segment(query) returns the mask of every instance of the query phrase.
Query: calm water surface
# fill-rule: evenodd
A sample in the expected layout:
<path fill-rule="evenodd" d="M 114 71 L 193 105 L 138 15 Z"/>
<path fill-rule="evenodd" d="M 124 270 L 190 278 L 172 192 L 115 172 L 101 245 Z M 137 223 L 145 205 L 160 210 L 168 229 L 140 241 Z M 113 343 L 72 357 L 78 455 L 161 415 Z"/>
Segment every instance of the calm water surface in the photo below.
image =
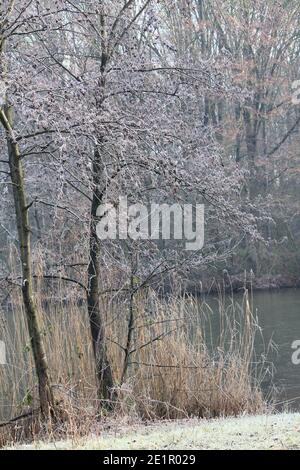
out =
<path fill-rule="evenodd" d="M 273 361 L 275 366 L 275 371 L 273 381 L 274 385 L 280 390 L 277 397 L 277 401 L 279 409 L 283 404 L 283 402 L 292 408 L 300 411 L 300 365 L 294 365 L 292 361 L 292 355 L 294 351 L 291 344 L 296 340 L 300 340 L 300 289 L 296 290 L 288 290 L 261 292 L 254 292 L 254 309 L 258 319 L 263 335 L 263 340 L 258 340 L 256 345 L 257 353 L 260 354 L 262 350 L 262 343 L 269 344 L 271 340 L 277 347 L 277 351 L 270 351 L 267 359 Z M 270 387 L 271 383 L 267 381 L 263 386 L 266 390 Z M 213 308 L 214 299 L 207 300 Z M 235 300 L 240 301 L 241 296 L 237 295 Z"/>

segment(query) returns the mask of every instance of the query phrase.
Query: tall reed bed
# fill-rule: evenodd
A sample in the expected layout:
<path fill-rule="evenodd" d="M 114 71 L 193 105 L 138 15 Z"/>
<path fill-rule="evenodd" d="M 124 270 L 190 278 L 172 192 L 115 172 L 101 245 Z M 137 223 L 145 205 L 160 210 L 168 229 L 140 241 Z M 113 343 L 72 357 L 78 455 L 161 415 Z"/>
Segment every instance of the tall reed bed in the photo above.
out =
<path fill-rule="evenodd" d="M 146 419 L 174 419 L 190 417 L 211 417 L 261 412 L 266 406 L 260 386 L 263 376 L 263 364 L 255 359 L 254 348 L 255 336 L 261 332 L 252 313 L 247 291 L 240 305 L 232 299 L 226 300 L 220 295 L 217 307 L 213 312 L 208 303 L 192 297 L 179 297 L 172 296 L 162 299 L 152 289 L 137 293 L 130 301 L 121 295 L 102 298 L 102 310 L 106 319 L 108 355 L 112 366 L 116 386 L 114 413 Z M 40 321 L 48 356 L 56 399 L 71 413 L 79 415 L 81 410 L 95 417 L 101 409 L 96 396 L 96 384 L 87 313 L 84 303 L 79 305 L 77 292 L 65 299 L 64 286 L 58 281 L 55 298 L 44 294 L 38 300 L 41 316 Z M 38 406 L 37 401 L 37 386 L 21 298 L 18 289 L 14 289 L 10 309 L 0 314 L 0 338 L 6 343 L 8 364 L 0 367 L 0 421 L 4 421 Z M 41 286 L 36 290 L 42 292 Z"/>

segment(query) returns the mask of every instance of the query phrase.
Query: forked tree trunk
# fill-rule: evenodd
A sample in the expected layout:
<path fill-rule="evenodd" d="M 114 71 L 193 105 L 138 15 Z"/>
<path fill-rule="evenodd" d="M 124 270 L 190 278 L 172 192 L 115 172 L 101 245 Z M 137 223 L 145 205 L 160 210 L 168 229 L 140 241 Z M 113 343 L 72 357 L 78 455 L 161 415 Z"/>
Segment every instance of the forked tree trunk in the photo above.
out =
<path fill-rule="evenodd" d="M 107 357 L 106 344 L 105 323 L 105 319 L 101 311 L 99 299 L 100 273 L 100 254 L 101 250 L 100 241 L 97 235 L 97 214 L 98 206 L 102 203 L 103 195 L 101 188 L 103 185 L 103 168 L 102 161 L 99 149 L 95 148 L 93 159 L 93 192 L 90 215 L 89 252 L 87 300 L 91 333 L 96 366 L 96 370 L 98 382 L 98 397 L 107 401 L 108 406 L 111 407 L 114 396 L 113 385 L 114 387 L 113 375 L 109 361 Z M 105 18 L 103 14 L 100 14 L 101 38 L 101 78 L 99 82 L 98 106 L 101 111 L 101 107 L 105 88 L 105 69 L 107 62 L 107 58 L 105 38 Z M 102 144 L 102 137 L 100 141 Z"/>
<path fill-rule="evenodd" d="M 43 343 L 38 321 L 38 312 L 34 301 L 30 236 L 29 216 L 28 213 L 29 208 L 26 201 L 26 196 L 24 184 L 24 177 L 19 147 L 14 135 L 13 126 L 13 110 L 7 106 L 0 110 L 0 120 L 6 131 L 10 170 L 10 174 L 13 190 L 15 212 L 18 234 L 19 245 L 22 268 L 22 290 L 24 306 L 36 371 L 38 379 L 40 404 L 42 414 L 45 419 L 54 416 L 55 411 L 54 402 L 46 357 Z"/>

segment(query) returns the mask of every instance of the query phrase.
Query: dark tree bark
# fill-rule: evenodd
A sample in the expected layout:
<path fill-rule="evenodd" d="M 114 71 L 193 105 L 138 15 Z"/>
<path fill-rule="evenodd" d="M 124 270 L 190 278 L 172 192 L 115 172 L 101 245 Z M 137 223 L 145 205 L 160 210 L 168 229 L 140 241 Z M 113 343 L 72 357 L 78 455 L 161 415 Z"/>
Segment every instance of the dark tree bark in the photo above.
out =
<path fill-rule="evenodd" d="M 38 379 L 39 390 L 40 406 L 43 417 L 47 419 L 55 414 L 55 410 L 54 401 L 46 356 L 38 321 L 38 312 L 34 300 L 31 252 L 29 216 L 28 215 L 29 207 L 26 201 L 26 196 L 24 182 L 24 176 L 19 147 L 14 137 L 13 124 L 13 111 L 10 107 L 6 106 L 0 111 L 0 120 L 6 132 L 10 171 L 10 175 L 13 188 L 14 204 L 18 235 L 20 254 L 22 269 L 22 290 L 24 306 L 36 371 Z"/>
<path fill-rule="evenodd" d="M 88 279 L 87 302 L 91 333 L 96 366 L 96 370 L 98 382 L 98 394 L 99 398 L 107 401 L 107 404 L 110 408 L 114 397 L 113 388 L 114 384 L 112 371 L 107 356 L 106 345 L 105 320 L 101 311 L 99 300 L 100 270 L 100 263 L 101 243 L 97 235 L 97 210 L 103 199 L 104 190 L 103 177 L 103 166 L 101 158 L 101 148 L 103 141 L 103 136 L 99 136 L 99 146 L 95 149 L 93 159 L 93 173 L 92 177 L 93 189 L 90 217 L 89 250 Z M 100 65 L 101 75 L 99 82 L 99 93 L 97 99 L 99 114 L 102 110 L 102 104 L 106 86 L 105 74 L 106 66 L 108 61 L 107 46 L 105 39 L 105 18 L 103 14 L 100 14 L 101 36 L 101 61 Z"/>
<path fill-rule="evenodd" d="M 96 368 L 98 383 L 98 397 L 105 400 L 111 400 L 113 397 L 113 378 L 111 368 L 107 358 L 106 349 L 105 330 L 104 319 L 101 312 L 99 301 L 100 262 L 100 254 L 101 250 L 100 241 L 98 238 L 96 230 L 97 222 L 97 209 L 102 200 L 102 193 L 100 189 L 101 169 L 101 160 L 99 152 L 95 151 L 94 155 L 93 172 L 93 184 L 94 188 L 91 208 L 90 221 L 90 236 L 89 255 L 87 300 L 90 325 L 93 345 L 93 349 L 96 363 Z"/>

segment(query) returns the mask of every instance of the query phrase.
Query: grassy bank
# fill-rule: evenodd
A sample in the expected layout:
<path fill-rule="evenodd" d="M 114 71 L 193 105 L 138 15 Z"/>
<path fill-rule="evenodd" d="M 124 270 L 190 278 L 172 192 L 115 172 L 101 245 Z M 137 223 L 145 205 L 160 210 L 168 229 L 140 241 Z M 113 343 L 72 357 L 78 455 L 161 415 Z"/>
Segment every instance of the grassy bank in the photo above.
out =
<path fill-rule="evenodd" d="M 91 436 L 83 438 L 57 442 L 38 442 L 34 444 L 17 447 L 21 449 L 53 449 L 61 449 L 66 450 L 70 449 L 115 450 L 131 449 L 164 450 L 190 450 L 201 449 L 214 450 L 231 449 L 236 450 L 241 449 L 248 450 L 300 450 L 300 414 L 281 414 L 275 415 L 250 416 L 235 418 L 208 420 L 195 420 L 159 423 L 146 426 L 138 425 L 125 426 L 111 425 L 110 430 L 103 430 L 99 436 Z"/>

